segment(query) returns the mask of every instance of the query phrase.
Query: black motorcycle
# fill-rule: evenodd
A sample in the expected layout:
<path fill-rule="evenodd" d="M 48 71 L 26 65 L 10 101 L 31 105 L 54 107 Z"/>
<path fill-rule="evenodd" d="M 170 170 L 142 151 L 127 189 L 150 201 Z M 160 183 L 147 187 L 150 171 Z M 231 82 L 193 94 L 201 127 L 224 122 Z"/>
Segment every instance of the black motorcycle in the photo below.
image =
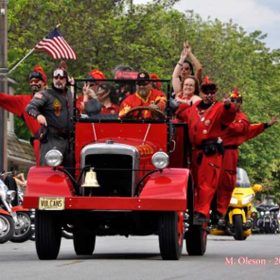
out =
<path fill-rule="evenodd" d="M 278 220 L 279 206 L 277 205 L 269 205 L 261 204 L 256 207 L 256 208 L 259 212 L 259 217 L 257 221 L 257 227 L 259 228 L 259 232 L 262 233 L 275 233 L 279 232 L 279 224 Z"/>

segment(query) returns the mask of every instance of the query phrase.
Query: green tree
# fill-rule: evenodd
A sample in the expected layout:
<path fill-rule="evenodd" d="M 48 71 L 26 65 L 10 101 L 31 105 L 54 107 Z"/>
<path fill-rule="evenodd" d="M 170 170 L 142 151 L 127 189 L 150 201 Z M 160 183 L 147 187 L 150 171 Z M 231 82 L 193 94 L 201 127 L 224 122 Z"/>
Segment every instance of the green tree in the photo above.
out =
<path fill-rule="evenodd" d="M 242 94 L 244 99 L 243 107 L 252 122 L 265 122 L 273 115 L 279 115 L 280 101 L 279 97 L 280 85 L 279 75 L 280 71 L 280 50 L 269 50 L 263 41 L 266 35 L 259 31 L 248 33 L 241 27 L 231 21 L 225 23 L 218 20 L 202 20 L 200 16 L 191 11 L 183 13 L 174 9 L 175 0 L 157 0 L 145 5 L 132 5 L 132 1 L 126 0 L 113 1 L 103 0 L 96 1 L 90 0 L 77 1 L 68 0 L 45 1 L 41 0 L 10 0 L 8 4 L 9 32 L 9 64 L 12 65 L 21 58 L 59 23 L 64 37 L 70 44 L 76 52 L 78 57 L 77 61 L 68 61 L 69 71 L 76 78 L 85 77 L 91 68 L 97 68 L 104 72 L 108 77 L 112 77 L 112 69 L 119 64 L 127 64 L 138 70 L 142 69 L 159 74 L 161 78 L 169 79 L 180 54 L 183 42 L 187 40 L 191 43 L 192 49 L 195 54 L 203 64 L 203 75 L 207 74 L 218 84 L 220 97 L 229 92 L 236 86 Z M 278 193 L 280 162 L 280 137 L 280 125 L 275 125 L 256 138 L 241 146 L 240 159 L 240 166 L 246 169 L 254 183 L 262 183 L 268 193 Z M 39 63 L 43 66 L 50 78 L 51 70 L 58 64 L 44 53 L 34 53 L 10 76 L 18 82 L 17 93 L 28 92 L 27 76 L 35 64 Z M 28 134 L 22 124 L 17 123 L 17 132 L 19 136 L 27 138 Z"/>

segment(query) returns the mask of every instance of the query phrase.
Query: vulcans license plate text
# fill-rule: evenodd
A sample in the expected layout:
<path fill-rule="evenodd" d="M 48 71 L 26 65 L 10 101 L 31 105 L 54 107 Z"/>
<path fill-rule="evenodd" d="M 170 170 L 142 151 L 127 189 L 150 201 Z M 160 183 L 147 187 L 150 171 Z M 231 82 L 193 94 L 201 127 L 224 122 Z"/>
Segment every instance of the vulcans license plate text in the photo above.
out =
<path fill-rule="evenodd" d="M 65 207 L 65 202 L 64 198 L 50 197 L 40 197 L 39 200 L 39 207 L 37 207 L 41 210 L 63 210 Z"/>

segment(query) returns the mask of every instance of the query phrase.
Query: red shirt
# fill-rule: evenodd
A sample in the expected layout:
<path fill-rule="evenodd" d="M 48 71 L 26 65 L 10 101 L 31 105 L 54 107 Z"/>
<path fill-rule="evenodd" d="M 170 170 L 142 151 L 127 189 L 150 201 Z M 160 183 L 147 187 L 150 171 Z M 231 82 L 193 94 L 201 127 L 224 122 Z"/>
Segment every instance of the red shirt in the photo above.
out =
<path fill-rule="evenodd" d="M 150 93 L 148 95 L 145 99 L 143 98 L 137 93 L 130 95 L 123 100 L 120 106 L 120 110 L 119 114 L 120 118 L 133 108 L 138 107 L 148 106 L 154 103 L 159 106 L 160 111 L 164 111 L 166 104 L 166 97 L 164 93 L 163 92 L 156 89 L 151 89 Z M 145 111 L 143 116 L 144 118 L 148 118 L 150 117 L 150 113 L 149 111 Z"/>
<path fill-rule="evenodd" d="M 193 105 L 189 107 L 185 110 L 180 112 L 179 118 L 183 120 L 188 123 L 190 140 L 193 145 L 201 145 L 204 140 L 215 139 L 223 136 L 223 126 L 227 126 L 234 120 L 236 112 L 235 108 L 231 105 L 227 109 L 223 102 L 217 102 L 213 104 L 206 110 L 202 110 L 198 107 L 202 101 L 198 101 Z"/>
<path fill-rule="evenodd" d="M 25 112 L 26 107 L 32 99 L 32 95 L 11 95 L 3 93 L 0 93 L 0 107 L 22 118 L 30 132 L 34 135 L 39 130 L 40 126 L 37 120 L 32 117 Z"/>
<path fill-rule="evenodd" d="M 111 105 L 107 107 L 106 108 L 103 104 L 101 110 L 101 112 L 99 113 L 104 114 L 118 114 L 119 112 L 119 106 L 117 104 L 111 103 Z"/>
<path fill-rule="evenodd" d="M 248 118 L 244 112 L 238 111 L 236 114 L 234 121 L 227 126 L 223 131 L 222 137 L 224 146 L 231 145 L 240 145 L 247 140 L 243 139 L 247 136 L 249 129 L 250 124 Z"/>
<path fill-rule="evenodd" d="M 247 141 L 257 136 L 262 133 L 265 129 L 265 127 L 264 123 L 258 123 L 254 124 L 250 124 L 248 132 L 246 136 L 246 140 L 244 141 Z"/>

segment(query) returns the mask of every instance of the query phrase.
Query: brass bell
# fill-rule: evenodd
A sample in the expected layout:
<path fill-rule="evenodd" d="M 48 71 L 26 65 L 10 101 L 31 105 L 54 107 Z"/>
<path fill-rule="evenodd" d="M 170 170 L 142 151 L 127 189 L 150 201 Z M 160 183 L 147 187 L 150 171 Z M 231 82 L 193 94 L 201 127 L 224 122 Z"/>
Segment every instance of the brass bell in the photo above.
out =
<path fill-rule="evenodd" d="M 86 172 L 84 184 L 81 185 L 81 187 L 100 187 L 100 186 L 96 178 L 96 172 L 94 172 L 94 168 L 89 168 L 91 169 L 87 172 Z"/>

